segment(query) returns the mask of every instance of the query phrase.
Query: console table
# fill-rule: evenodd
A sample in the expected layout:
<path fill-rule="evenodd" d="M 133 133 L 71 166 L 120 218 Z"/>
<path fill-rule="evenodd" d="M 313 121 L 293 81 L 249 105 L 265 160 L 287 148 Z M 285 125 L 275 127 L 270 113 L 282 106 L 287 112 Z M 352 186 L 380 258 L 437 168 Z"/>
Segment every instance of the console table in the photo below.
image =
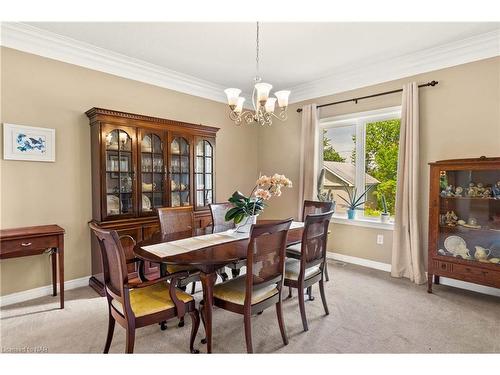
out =
<path fill-rule="evenodd" d="M 37 226 L 7 229 L 0 230 L 0 259 L 4 259 L 36 255 L 46 253 L 50 254 L 52 263 L 52 272 L 53 296 L 57 296 L 57 276 L 59 276 L 60 309 L 64 309 L 64 229 L 56 225 L 44 225 L 42 226 Z"/>

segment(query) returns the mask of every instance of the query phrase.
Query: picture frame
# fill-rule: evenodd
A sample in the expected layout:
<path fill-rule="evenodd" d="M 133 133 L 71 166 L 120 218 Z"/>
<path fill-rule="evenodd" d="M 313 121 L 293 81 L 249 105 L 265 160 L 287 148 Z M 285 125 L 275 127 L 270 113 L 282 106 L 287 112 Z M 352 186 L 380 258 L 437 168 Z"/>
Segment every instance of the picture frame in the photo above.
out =
<path fill-rule="evenodd" d="M 49 162 L 55 162 L 55 129 L 3 123 L 3 136 L 4 160 L 36 161 Z"/>

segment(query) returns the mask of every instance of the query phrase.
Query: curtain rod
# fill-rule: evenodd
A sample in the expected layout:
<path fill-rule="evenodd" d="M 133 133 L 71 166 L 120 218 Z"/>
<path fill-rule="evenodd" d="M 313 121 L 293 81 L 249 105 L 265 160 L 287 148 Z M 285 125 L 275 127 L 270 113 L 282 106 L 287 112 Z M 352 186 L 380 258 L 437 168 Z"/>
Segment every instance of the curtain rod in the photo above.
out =
<path fill-rule="evenodd" d="M 357 104 L 358 101 L 364 99 L 376 97 L 395 93 L 401 92 L 404 90 L 402 89 L 396 89 L 398 90 L 394 90 L 375 94 L 345 100 L 319 105 L 318 104 L 317 109 L 323 107 L 340 104 L 349 102 L 353 102 Z M 419 88 L 423 87 L 434 86 L 438 84 L 438 81 L 433 80 L 433 81 L 424 84 L 418 85 Z M 297 109 L 298 113 L 302 112 L 302 108 Z"/>

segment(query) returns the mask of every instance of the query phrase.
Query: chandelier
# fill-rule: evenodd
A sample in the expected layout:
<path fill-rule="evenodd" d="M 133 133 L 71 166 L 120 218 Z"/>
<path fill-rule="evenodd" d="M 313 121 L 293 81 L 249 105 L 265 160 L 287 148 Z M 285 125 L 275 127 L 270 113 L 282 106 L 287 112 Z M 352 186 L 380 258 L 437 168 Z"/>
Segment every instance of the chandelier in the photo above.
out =
<path fill-rule="evenodd" d="M 287 119 L 287 113 L 286 113 L 290 91 L 286 90 L 278 91 L 274 93 L 275 98 L 268 97 L 273 86 L 268 83 L 264 83 L 259 75 L 259 22 L 257 22 L 256 31 L 256 75 L 254 79 L 254 85 L 252 97 L 253 110 L 243 110 L 243 105 L 246 99 L 240 96 L 242 90 L 235 88 L 229 88 L 224 91 L 227 96 L 230 112 L 229 116 L 238 126 L 244 121 L 248 124 L 254 122 L 261 125 L 271 125 L 273 117 L 283 121 Z M 276 101 L 278 102 L 279 112 L 275 114 Z"/>

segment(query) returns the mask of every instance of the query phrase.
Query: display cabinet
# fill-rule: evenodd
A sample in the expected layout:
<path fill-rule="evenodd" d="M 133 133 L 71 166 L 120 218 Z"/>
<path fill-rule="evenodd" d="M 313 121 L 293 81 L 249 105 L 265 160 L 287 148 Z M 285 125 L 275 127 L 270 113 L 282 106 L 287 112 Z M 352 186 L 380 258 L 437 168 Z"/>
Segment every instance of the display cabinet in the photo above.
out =
<path fill-rule="evenodd" d="M 439 276 L 452 278 L 493 287 L 500 288 L 500 158 L 490 158 L 482 157 L 477 159 L 445 160 L 430 164 L 429 244 L 428 249 L 428 291 L 432 292 L 432 283 L 439 284 Z"/>
<path fill-rule="evenodd" d="M 98 108 L 93 108 L 86 112 L 90 120 L 91 130 L 92 206 L 93 222 L 104 229 L 115 229 L 120 236 L 125 236 L 124 244 L 127 257 L 133 258 L 133 241 L 140 241 L 146 239 L 160 229 L 156 209 L 162 207 L 194 206 L 195 225 L 201 227 L 210 224 L 211 218 L 208 204 L 212 202 L 215 196 L 215 141 L 218 128 Z M 103 293 L 102 269 L 99 249 L 96 240 L 92 236 L 92 276 L 89 283 L 99 293 Z M 146 275 L 158 272 L 156 265 L 146 264 Z M 131 279 L 137 276 L 137 270 L 132 262 L 128 266 Z M 202 192 L 203 200 L 198 200 L 197 193 Z"/>

